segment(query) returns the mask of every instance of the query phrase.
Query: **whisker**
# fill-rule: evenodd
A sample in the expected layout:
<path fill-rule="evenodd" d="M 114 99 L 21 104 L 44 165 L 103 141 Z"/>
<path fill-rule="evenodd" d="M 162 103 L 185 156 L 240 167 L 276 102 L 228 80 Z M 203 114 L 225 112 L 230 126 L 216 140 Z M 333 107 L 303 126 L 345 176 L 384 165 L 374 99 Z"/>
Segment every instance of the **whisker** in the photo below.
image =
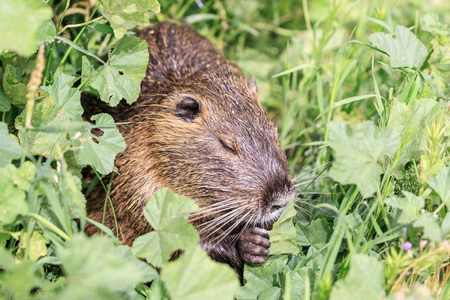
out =
<path fill-rule="evenodd" d="M 218 223 L 216 224 L 221 224 L 224 219 L 225 219 L 225 221 L 229 219 L 229 216 L 232 216 L 236 214 L 240 214 L 244 209 L 240 209 L 236 210 L 233 210 L 227 213 L 222 215 L 219 217 L 203 223 L 198 226 L 200 227 L 205 226 L 211 224 Z"/>
<path fill-rule="evenodd" d="M 232 232 L 247 216 L 251 211 L 249 211 L 238 220 L 231 226 L 225 231 L 220 235 L 217 237 L 222 236 L 217 242 L 216 245 L 218 244 Z"/>
<path fill-rule="evenodd" d="M 226 224 L 223 224 L 223 225 L 217 228 L 215 228 L 217 229 L 211 232 L 206 236 L 203 238 L 207 238 L 209 237 L 221 229 L 222 229 L 222 227 Z M 250 211 L 248 212 L 242 216 L 240 220 L 244 219 L 250 212 Z M 236 222 L 235 224 L 236 226 L 240 224 Z M 225 236 L 226 238 L 226 235 Z"/>

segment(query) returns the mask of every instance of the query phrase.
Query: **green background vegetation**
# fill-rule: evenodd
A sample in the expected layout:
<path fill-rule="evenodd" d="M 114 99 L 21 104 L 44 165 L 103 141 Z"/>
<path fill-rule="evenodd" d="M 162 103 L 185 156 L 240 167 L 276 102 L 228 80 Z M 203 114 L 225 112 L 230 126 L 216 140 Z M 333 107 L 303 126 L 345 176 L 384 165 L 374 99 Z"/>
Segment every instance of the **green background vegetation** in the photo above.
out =
<path fill-rule="evenodd" d="M 257 0 L 191 1 L 147 1 L 137 0 L 120 2 L 103 0 L 93 6 L 81 1 L 0 0 L 0 269 L 0 295 L 5 298 L 77 299 L 91 297 L 97 299 L 332 299 L 449 299 L 450 170 L 448 145 L 450 104 L 450 4 L 445 1 L 307 1 Z M 90 188 L 81 175 L 82 167 L 90 165 L 99 177 L 114 171 L 113 159 L 126 146 L 111 117 L 105 113 L 94 116 L 95 126 L 82 120 L 81 91 L 94 92 L 113 106 L 122 98 L 131 103 L 136 100 L 147 63 L 147 45 L 132 36 L 131 29 L 159 21 L 169 21 L 190 24 L 238 64 L 246 74 L 257 78 L 260 100 L 278 127 L 280 138 L 298 188 L 298 198 L 287 207 L 271 232 L 271 258 L 262 266 L 245 266 L 243 287 L 229 266 L 212 262 L 203 250 L 195 246 L 199 236 L 186 219 L 197 207 L 193 202 L 163 189 L 156 193 L 146 208 L 146 218 L 156 230 L 137 239 L 133 247 L 120 246 L 115 233 L 98 223 L 107 235 L 88 238 L 81 232 L 87 222 L 83 190 Z M 105 134 L 95 142 L 90 130 L 95 127 L 101 128 Z M 180 259 L 169 263 L 171 251 L 185 249 Z"/>

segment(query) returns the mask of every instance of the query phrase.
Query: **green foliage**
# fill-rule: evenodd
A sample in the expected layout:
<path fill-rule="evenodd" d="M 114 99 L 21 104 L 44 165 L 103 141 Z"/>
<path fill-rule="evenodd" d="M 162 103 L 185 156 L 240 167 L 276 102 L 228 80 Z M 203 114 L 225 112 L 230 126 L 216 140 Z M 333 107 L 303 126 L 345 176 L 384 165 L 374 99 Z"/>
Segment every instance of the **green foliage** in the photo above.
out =
<path fill-rule="evenodd" d="M 336 159 L 331 168 L 329 175 L 335 180 L 343 184 L 356 184 L 359 188 L 363 197 L 368 197 L 376 191 L 381 173 L 377 163 L 378 159 L 383 155 L 393 155 L 397 150 L 400 145 L 400 137 L 396 130 L 389 128 L 376 128 L 372 122 L 368 121 L 358 124 L 353 128 L 342 122 L 336 122 L 334 121 L 329 123 L 330 135 L 330 145 L 336 152 Z"/>
<path fill-rule="evenodd" d="M 66 2 L 29 0 L 0 1 L 0 115 L 0 298 L 75 299 L 311 299 L 448 299 L 450 292 L 448 263 L 450 255 L 449 152 L 450 47 L 448 4 L 397 1 L 393 6 L 377 1 L 304 1 L 301 6 L 295 1 L 247 1 L 244 10 L 237 0 L 209 1 L 191 1 L 166 1 L 159 4 L 156 0 L 100 1 L 92 8 L 75 1 Z M 132 28 L 166 20 L 191 24 L 236 62 L 247 75 L 258 78 L 259 100 L 279 127 L 280 138 L 297 184 L 299 201 L 290 202 L 269 233 L 272 244 L 268 261 L 260 266 L 244 266 L 243 286 L 239 288 L 237 276 L 230 267 L 212 261 L 203 249 L 196 247 L 199 235 L 188 221 L 188 216 L 198 208 L 193 201 L 163 189 L 154 194 L 145 208 L 144 215 L 155 230 L 138 238 L 132 247 L 120 246 L 110 229 L 106 237 L 87 237 L 82 233 L 87 222 L 84 191 L 89 186 L 80 170 L 89 165 L 99 177 L 114 172 L 114 157 L 127 147 L 112 117 L 103 113 L 86 120 L 80 103 L 81 91 L 95 93 L 110 106 L 136 101 L 148 62 L 148 46 L 132 34 Z M 172 251 L 181 250 L 179 259 L 170 262 Z M 43 42 L 45 51 L 33 55 Z"/>
<path fill-rule="evenodd" d="M 0 144 L 0 167 L 3 167 L 10 163 L 14 159 L 20 158 L 21 156 L 22 150 L 20 146 L 16 140 L 9 135 L 6 123 L 0 123 L 0 140 L 2 141 Z"/>
<path fill-rule="evenodd" d="M 29 209 L 26 200 L 26 195 L 24 191 L 19 189 L 16 186 L 13 178 L 14 174 L 19 170 L 10 164 L 5 167 L 0 169 L 0 187 L 2 192 L 0 195 L 1 210 L 0 211 L 0 222 L 4 224 L 9 224 L 13 223 L 16 219 L 18 215 L 24 215 L 28 213 Z"/>
<path fill-rule="evenodd" d="M 197 243 L 198 239 L 198 234 L 194 227 L 187 222 L 188 215 L 198 209 L 197 205 L 190 199 L 171 193 L 169 189 L 163 188 L 156 192 L 149 201 L 144 209 L 144 215 L 154 230 L 137 238 L 133 244 L 133 253 L 139 257 L 144 258 L 150 263 L 155 266 L 160 267 L 170 259 L 172 253 L 178 249 L 185 249 Z"/>
<path fill-rule="evenodd" d="M 428 183 L 439 195 L 444 203 L 450 208 L 450 167 L 448 167 L 443 169 L 434 177 L 428 179 Z"/>
<path fill-rule="evenodd" d="M 8 64 L 5 69 L 3 74 L 2 81 L 3 89 L 5 94 L 9 99 L 11 103 L 22 108 L 24 107 L 26 101 L 26 97 L 27 91 L 25 84 L 20 82 L 17 79 L 19 74 L 19 68 L 16 68 Z"/>
<path fill-rule="evenodd" d="M 102 136 L 96 136 L 92 134 L 89 127 L 84 127 L 84 130 L 76 132 L 71 135 L 74 147 L 77 147 L 74 153 L 77 162 L 82 165 L 93 165 L 101 174 L 107 174 L 113 171 L 114 165 L 113 166 L 114 159 L 117 154 L 125 149 L 125 142 L 123 138 L 120 134 L 111 116 L 107 114 L 99 114 L 91 117 L 91 120 L 96 122 L 96 126 L 102 130 L 103 134 Z"/>
<path fill-rule="evenodd" d="M 179 259 L 174 262 L 170 262 L 163 267 L 161 277 L 172 299 L 217 299 L 221 300 L 230 299 L 234 299 L 235 290 L 239 287 L 239 282 L 236 274 L 228 266 L 213 262 L 204 250 L 194 245 L 189 246 Z"/>
<path fill-rule="evenodd" d="M 107 64 L 97 69 L 91 76 L 91 80 L 90 85 L 99 91 L 101 99 L 112 106 L 116 106 L 122 98 L 126 99 L 127 103 L 131 104 L 138 98 L 140 90 L 140 84 L 146 73 L 148 58 L 148 47 L 146 43 L 135 37 L 127 36 L 120 40 L 109 55 L 109 59 Z"/>
<path fill-rule="evenodd" d="M 427 50 L 424 44 L 409 30 L 403 26 L 397 25 L 395 31 L 395 37 L 389 34 L 383 33 L 384 32 L 375 33 L 369 36 L 369 40 L 381 50 L 387 53 L 390 58 L 390 66 L 393 68 L 399 68 L 403 67 L 416 68 L 420 67 L 427 55 Z"/>
<path fill-rule="evenodd" d="M 397 221 L 401 224 L 408 224 L 416 220 L 420 214 L 420 211 L 423 207 L 425 203 L 421 196 L 416 196 L 410 192 L 404 191 L 404 197 L 392 197 L 385 200 L 385 204 L 397 209 L 401 209 L 401 213 Z"/>
<path fill-rule="evenodd" d="M 101 0 L 101 10 L 103 15 L 110 23 L 114 31 L 115 36 L 119 39 L 123 38 L 127 30 L 139 26 L 145 26 L 150 24 L 148 16 L 148 12 L 160 13 L 160 6 L 157 0 L 143 1 L 139 0 L 125 1 Z"/>
<path fill-rule="evenodd" d="M 282 214 L 279 218 L 274 224 L 272 229 L 269 233 L 271 244 L 271 246 L 269 250 L 271 255 L 282 254 L 298 254 L 299 249 L 295 242 L 296 236 L 296 231 L 292 221 L 292 218 L 297 214 L 292 201 L 287 204 L 287 205 Z"/>
<path fill-rule="evenodd" d="M 0 40 L 0 52 L 7 50 L 11 50 L 22 56 L 31 56 L 36 50 L 39 43 L 43 42 L 38 33 L 38 31 L 42 31 L 41 26 L 49 26 L 44 23 L 52 17 L 52 11 L 49 6 L 38 0 L 16 0 L 12 6 L 10 1 L 6 0 L 2 0 L 0 3 L 0 18 L 2 21 L 0 25 L 0 30 L 2 33 L 2 37 Z"/>
<path fill-rule="evenodd" d="M 374 258 L 360 254 L 356 254 L 350 258 L 350 270 L 344 279 L 337 281 L 330 294 L 330 300 L 341 300 L 348 299 L 350 294 L 352 299 L 359 300 L 359 299 L 376 300 L 382 298 L 384 291 L 383 286 L 384 276 L 382 264 Z"/>

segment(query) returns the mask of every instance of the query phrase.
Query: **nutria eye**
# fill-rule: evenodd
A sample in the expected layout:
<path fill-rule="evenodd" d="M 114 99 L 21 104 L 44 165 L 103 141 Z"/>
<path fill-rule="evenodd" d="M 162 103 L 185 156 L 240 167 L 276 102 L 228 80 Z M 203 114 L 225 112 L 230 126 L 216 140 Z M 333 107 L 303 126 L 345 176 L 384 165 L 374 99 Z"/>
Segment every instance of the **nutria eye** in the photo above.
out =
<path fill-rule="evenodd" d="M 231 147 L 228 145 L 222 140 L 220 140 L 220 142 L 224 149 L 233 154 L 236 154 L 236 150 Z"/>
<path fill-rule="evenodd" d="M 185 97 L 177 104 L 176 109 L 176 114 L 182 119 L 187 122 L 191 122 L 196 118 L 198 117 L 200 110 L 200 106 L 199 102 L 195 99 L 189 97 Z"/>

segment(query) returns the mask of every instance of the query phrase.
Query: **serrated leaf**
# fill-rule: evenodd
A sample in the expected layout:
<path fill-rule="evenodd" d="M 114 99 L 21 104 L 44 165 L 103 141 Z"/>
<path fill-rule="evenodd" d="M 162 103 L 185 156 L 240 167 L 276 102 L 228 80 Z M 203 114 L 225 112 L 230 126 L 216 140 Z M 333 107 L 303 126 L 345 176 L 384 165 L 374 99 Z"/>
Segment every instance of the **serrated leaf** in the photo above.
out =
<path fill-rule="evenodd" d="M 383 155 L 393 155 L 397 150 L 400 144 L 400 137 L 396 130 L 389 128 L 376 128 L 372 122 L 368 121 L 358 124 L 352 128 L 347 123 L 333 121 L 329 123 L 329 135 L 330 145 L 336 153 L 335 159 L 329 173 L 330 177 L 342 184 L 356 184 L 360 190 L 363 197 L 368 197 L 376 191 L 380 178 L 380 171 L 376 161 Z"/>
<path fill-rule="evenodd" d="M 36 155 L 48 156 L 56 143 L 58 143 L 64 152 L 69 146 L 69 142 L 66 137 L 64 132 L 46 132 L 42 130 L 25 130 L 25 110 L 17 117 L 15 126 L 19 131 L 18 136 L 22 143 L 28 142 L 26 145 L 29 152 Z M 64 109 L 55 104 L 49 95 L 44 95 L 43 99 L 35 104 L 32 117 L 31 124 L 34 128 L 40 128 L 51 127 L 56 128 L 63 123 L 69 121 L 69 116 L 64 113 Z"/>
<path fill-rule="evenodd" d="M 83 87 L 83 91 L 87 91 L 94 90 L 90 87 L 91 81 L 91 77 L 95 70 L 93 66 L 89 60 L 86 56 L 82 56 L 82 71 L 81 82 L 84 86 Z"/>
<path fill-rule="evenodd" d="M 369 40 L 381 50 L 387 53 L 390 57 L 390 65 L 392 68 L 407 67 L 411 68 L 420 66 L 428 54 L 426 47 L 410 30 L 403 26 L 397 25 L 395 31 L 395 37 L 390 34 L 379 32 L 373 34 L 369 36 Z"/>
<path fill-rule="evenodd" d="M 228 299 L 232 300 L 239 285 L 238 275 L 227 265 L 215 262 L 210 258 L 204 250 L 192 244 L 178 260 L 166 264 L 163 268 L 161 276 L 168 291 L 171 297 L 170 298 L 175 300 L 179 299 L 186 300 L 207 299 L 224 300 Z"/>
<path fill-rule="evenodd" d="M 17 0 L 13 1 L 5 0 L 0 0 L 0 30 L 2 34 L 0 37 L 0 52 L 7 50 L 11 50 L 22 56 L 29 56 L 35 52 L 37 48 L 39 40 L 37 36 L 37 31 L 43 23 L 51 19 L 52 15 L 52 9 L 41 1 L 37 0 Z"/>
<path fill-rule="evenodd" d="M 36 37 L 38 41 L 38 44 L 52 42 L 54 39 L 55 34 L 56 36 L 56 29 L 55 25 L 52 20 L 49 20 L 41 25 L 38 29 L 36 33 Z"/>
<path fill-rule="evenodd" d="M 119 39 L 123 37 L 128 29 L 131 29 L 137 26 L 147 26 L 150 24 L 148 14 L 150 12 L 158 13 L 160 10 L 160 5 L 157 0 L 131 0 L 127 1 L 101 0 L 101 11 L 103 15 L 110 23 L 114 31 L 115 36 Z"/>
<path fill-rule="evenodd" d="M 415 227 L 419 227 L 423 228 L 424 232 L 423 234 L 423 238 L 433 240 L 431 241 L 438 242 L 442 242 L 443 238 L 441 228 L 433 217 L 424 215 L 419 219 L 413 223 L 414 228 Z"/>
<path fill-rule="evenodd" d="M 297 231 L 297 245 L 301 247 L 304 246 L 311 246 L 318 250 L 324 246 L 329 240 L 332 234 L 332 230 L 325 218 L 320 218 L 312 221 L 309 225 L 305 226 L 300 223 L 296 223 L 295 227 Z"/>
<path fill-rule="evenodd" d="M 14 67 L 8 64 L 5 69 L 5 74 L 4 72 L 2 80 L 3 88 L 5 93 L 8 97 L 10 99 L 11 103 L 19 107 L 24 108 L 26 101 L 26 96 L 27 92 L 26 85 L 23 83 L 19 82 L 17 78 L 19 69 Z"/>
<path fill-rule="evenodd" d="M 13 223 L 19 215 L 25 215 L 28 213 L 29 209 L 28 205 L 26 201 L 26 195 L 24 191 L 17 189 L 14 183 L 12 178 L 13 174 L 16 169 L 12 164 L 0 169 L 0 223 L 7 224 Z"/>
<path fill-rule="evenodd" d="M 72 88 L 72 84 L 75 79 L 75 77 L 65 74 L 59 69 L 54 76 L 54 80 L 52 85 L 47 87 L 47 86 L 42 87 L 50 96 L 55 104 L 60 107 L 64 109 L 63 113 L 67 114 L 69 118 L 73 119 L 83 114 L 83 109 L 81 105 L 81 93 L 77 88 Z"/>
<path fill-rule="evenodd" d="M 401 133 L 405 137 L 409 137 L 404 148 L 405 154 L 404 161 L 408 161 L 412 158 L 417 158 L 426 148 L 426 144 L 427 144 L 425 132 L 427 126 L 429 126 L 434 119 L 440 108 L 439 103 L 432 99 L 420 99 L 408 105 L 404 103 L 394 100 L 391 104 L 390 110 L 391 110 L 388 127 L 396 129 L 397 132 Z"/>
<path fill-rule="evenodd" d="M 439 171 L 437 175 L 433 177 L 428 179 L 428 183 L 439 195 L 444 203 L 450 208 L 450 167 L 447 167 Z"/>
<path fill-rule="evenodd" d="M 422 197 L 418 196 L 406 191 L 403 191 L 404 197 L 391 197 L 385 200 L 385 204 L 389 205 L 393 207 L 402 211 L 398 220 L 399 224 L 408 224 L 416 220 L 420 217 L 420 211 L 424 206 L 425 202 Z"/>
<path fill-rule="evenodd" d="M 439 17 L 437 14 L 433 13 L 428 13 L 421 18 L 421 29 L 425 31 L 427 31 L 433 34 L 438 35 L 447 36 L 449 33 L 447 24 L 444 24 L 439 21 Z"/>
<path fill-rule="evenodd" d="M 11 102 L 5 93 L 3 87 L 3 71 L 4 70 L 0 69 L 0 111 L 5 112 L 5 111 L 9 111 L 11 107 Z"/>
<path fill-rule="evenodd" d="M 296 230 L 293 224 L 292 218 L 296 215 L 296 211 L 294 205 L 291 200 L 286 206 L 282 213 L 280 217 L 273 225 L 273 227 L 269 234 L 271 245 L 269 250 L 271 255 L 280 254 L 293 254 L 295 255 L 300 251 L 296 244 Z"/>
<path fill-rule="evenodd" d="M 15 170 L 12 176 L 13 181 L 17 186 L 20 190 L 28 191 L 30 185 L 34 179 L 36 173 L 36 169 L 35 165 L 31 162 L 30 161 L 26 161 L 20 165 L 20 167 Z"/>
<path fill-rule="evenodd" d="M 272 293 L 274 291 L 274 287 L 280 290 L 283 286 L 282 279 L 289 270 L 289 267 L 286 265 L 287 261 L 286 256 L 271 256 L 264 264 L 257 266 L 253 266 L 245 265 L 244 272 L 244 279 L 245 285 L 238 290 L 235 298 L 239 300 L 261 299 L 262 294 Z M 279 297 L 274 299 L 280 299 Z"/>
<path fill-rule="evenodd" d="M 19 251 L 24 252 L 26 251 L 24 249 L 28 247 L 28 258 L 33 261 L 37 261 L 41 257 L 47 255 L 47 248 L 46 244 L 49 242 L 48 238 L 37 231 L 33 231 L 31 238 L 28 243 L 28 232 L 22 232 L 19 244 Z"/>
<path fill-rule="evenodd" d="M 450 234 L 450 212 L 447 212 L 447 213 L 442 222 L 441 227 L 443 237 L 445 237 Z"/>
<path fill-rule="evenodd" d="M 0 122 L 0 167 L 3 167 L 10 163 L 14 159 L 20 158 L 22 154 L 22 150 L 18 142 L 10 136 L 8 131 L 7 124 Z"/>
<path fill-rule="evenodd" d="M 153 265 L 159 267 L 170 259 L 172 252 L 179 249 L 185 249 L 191 245 L 195 245 L 198 240 L 198 234 L 194 227 L 187 222 L 189 214 L 197 210 L 198 208 L 194 201 L 188 198 L 177 195 L 166 188 L 162 188 L 156 192 L 149 201 L 144 209 L 144 215 L 152 227 L 154 231 L 138 237 L 133 244 L 133 253 L 139 257 L 144 258 Z"/>
<path fill-rule="evenodd" d="M 88 238 L 82 234 L 78 234 L 72 238 L 70 243 L 67 248 L 60 246 L 57 249 L 57 256 L 61 262 L 66 275 L 70 277 L 71 285 L 79 289 L 93 289 L 111 291 L 116 291 L 124 289 L 134 289 L 135 286 L 144 279 L 144 273 L 140 261 L 135 257 L 130 254 L 130 250 L 125 246 L 114 247 L 112 241 L 99 236 Z"/>
<path fill-rule="evenodd" d="M 107 114 L 99 114 L 91 117 L 91 119 L 96 122 L 96 127 L 100 128 L 103 132 L 103 135 L 98 137 L 91 133 L 89 128 L 83 132 L 79 132 L 72 134 L 73 144 L 75 148 L 74 153 L 78 163 L 84 165 L 93 165 L 101 174 L 107 174 L 113 171 L 115 155 L 125 150 L 125 141 L 116 126 L 112 117 Z"/>
<path fill-rule="evenodd" d="M 75 78 L 59 71 L 55 73 L 53 85 L 45 87 L 41 90 L 42 98 L 40 101 L 36 101 L 32 116 L 31 125 L 35 128 L 32 130 L 24 130 L 25 112 L 18 116 L 16 120 L 16 126 L 19 130 L 19 137 L 22 142 L 27 141 L 28 150 L 33 154 L 47 156 L 53 148 L 56 143 L 58 143 L 62 151 L 66 151 L 70 144 L 66 134 L 73 130 L 72 125 L 73 122 L 77 128 L 80 124 L 72 121 L 79 121 L 83 112 L 80 100 L 81 94 L 77 89 L 71 87 Z"/>
<path fill-rule="evenodd" d="M 331 290 L 330 296 L 330 300 L 346 300 L 350 299 L 357 300 L 377 300 L 382 299 L 384 292 L 384 272 L 382 263 L 371 257 L 361 254 L 354 254 L 350 260 L 350 269 L 345 278 L 338 280 Z"/>
<path fill-rule="evenodd" d="M 5 269 L 7 270 L 0 273 L 0 280 L 2 287 L 0 290 L 0 297 L 3 299 L 30 299 L 33 290 L 40 287 L 43 281 L 37 276 L 36 271 L 37 267 L 33 261 L 25 261 L 17 264 L 11 263 L 12 258 L 11 255 L 2 248 L 0 251 L 0 257 L 9 259 L 8 265 Z M 4 257 L 6 253 L 9 257 Z"/>
<path fill-rule="evenodd" d="M 140 85 L 146 73 L 147 65 L 149 56 L 147 43 L 133 36 L 126 36 L 116 44 L 114 50 L 110 53 L 108 63 L 97 69 L 92 75 L 90 85 L 97 90 L 98 90 L 102 101 L 109 103 L 112 106 L 116 106 L 123 97 L 130 105 L 138 98 L 140 91 Z"/>

